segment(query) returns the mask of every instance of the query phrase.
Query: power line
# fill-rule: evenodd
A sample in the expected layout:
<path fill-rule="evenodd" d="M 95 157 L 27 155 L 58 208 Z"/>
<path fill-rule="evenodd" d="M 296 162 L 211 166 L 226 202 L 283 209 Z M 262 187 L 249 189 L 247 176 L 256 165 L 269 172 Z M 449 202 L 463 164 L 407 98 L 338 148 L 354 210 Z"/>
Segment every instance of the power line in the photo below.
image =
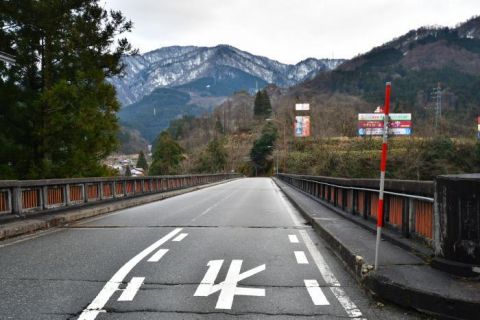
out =
<path fill-rule="evenodd" d="M 4 52 L 0 51 L 0 60 L 7 63 L 14 64 L 15 64 L 15 57 L 11 55 Z"/>

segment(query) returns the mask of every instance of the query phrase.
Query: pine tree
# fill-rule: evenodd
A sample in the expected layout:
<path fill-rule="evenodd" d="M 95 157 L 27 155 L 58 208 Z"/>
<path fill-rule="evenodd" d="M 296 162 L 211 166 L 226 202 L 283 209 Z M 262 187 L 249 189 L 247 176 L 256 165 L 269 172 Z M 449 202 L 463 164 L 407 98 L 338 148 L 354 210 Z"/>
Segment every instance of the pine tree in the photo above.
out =
<path fill-rule="evenodd" d="M 260 90 L 262 91 L 258 91 L 255 97 L 254 104 L 254 115 L 258 117 L 265 117 L 270 115 L 272 111 L 272 109 L 270 99 L 266 90 Z"/>
<path fill-rule="evenodd" d="M 144 169 L 145 174 L 146 173 L 148 169 L 148 164 L 147 162 L 143 151 L 140 151 L 139 153 L 137 162 L 136 167 Z"/>
<path fill-rule="evenodd" d="M 121 72 L 122 68 L 120 61 L 122 54 L 129 52 L 131 48 L 127 40 L 123 39 L 114 44 L 114 36 L 131 30 L 132 24 L 118 11 L 107 12 L 99 0 L 46 0 L 40 1 L 26 0 L 22 1 L 1 1 L 0 6 L 0 45 L 14 49 L 16 65 L 9 68 L 0 62 L 0 127 L 2 131 L 0 141 L 6 144 L 6 148 L 0 148 L 0 168 L 8 168 L 7 176 L 18 178 L 46 178 L 101 175 L 106 173 L 100 162 L 107 155 L 116 149 L 116 134 L 118 127 L 116 113 L 119 107 L 114 88 L 106 79 Z M 4 171 L 0 170 L 0 179 Z"/>
<path fill-rule="evenodd" d="M 272 108 L 270 99 L 268 94 L 266 90 L 263 90 L 262 93 L 263 116 L 270 116 L 272 111 Z"/>
<path fill-rule="evenodd" d="M 184 151 L 182 147 L 172 138 L 168 132 L 164 131 L 157 138 L 154 144 L 153 161 L 149 173 L 152 175 L 163 175 L 174 174 L 178 173 L 180 166 L 181 162 L 184 158 Z"/>
<path fill-rule="evenodd" d="M 254 105 L 254 115 L 258 117 L 262 116 L 264 112 L 263 111 L 263 104 L 262 91 L 258 91 L 255 96 Z"/>

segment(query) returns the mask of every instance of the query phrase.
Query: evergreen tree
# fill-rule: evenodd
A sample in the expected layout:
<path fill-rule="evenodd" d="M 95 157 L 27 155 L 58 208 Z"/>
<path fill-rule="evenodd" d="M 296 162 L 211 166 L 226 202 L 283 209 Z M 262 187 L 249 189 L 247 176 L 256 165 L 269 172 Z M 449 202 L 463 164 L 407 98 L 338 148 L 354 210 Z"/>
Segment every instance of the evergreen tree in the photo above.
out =
<path fill-rule="evenodd" d="M 139 153 L 137 162 L 136 167 L 144 169 L 145 174 L 146 173 L 148 169 L 148 164 L 147 162 L 143 151 L 140 151 Z"/>
<path fill-rule="evenodd" d="M 272 123 L 268 123 L 263 127 L 261 136 L 256 140 L 255 139 L 254 144 L 250 152 L 250 157 L 253 164 L 257 170 L 256 171 L 261 174 L 268 172 L 271 167 L 271 161 L 267 158 L 272 154 L 275 141 L 277 138 L 277 129 Z"/>
<path fill-rule="evenodd" d="M 214 173 L 224 171 L 225 167 L 227 163 L 227 152 L 224 145 L 223 141 L 219 139 L 215 139 L 210 141 L 206 149 L 199 158 L 196 170 L 200 172 L 210 173 Z"/>
<path fill-rule="evenodd" d="M 272 111 L 272 109 L 270 99 L 266 90 L 260 90 L 262 91 L 258 91 L 255 97 L 254 104 L 254 115 L 258 117 L 265 117 L 270 115 Z"/>
<path fill-rule="evenodd" d="M 272 112 L 272 108 L 270 99 L 268 94 L 266 90 L 264 90 L 263 89 L 262 94 L 263 115 L 268 116 L 270 116 Z"/>
<path fill-rule="evenodd" d="M 178 173 L 180 166 L 181 162 L 184 158 L 184 151 L 182 147 L 172 138 L 168 132 L 164 131 L 157 138 L 154 144 L 153 161 L 149 173 L 152 175 L 163 175 L 174 174 Z"/>
<path fill-rule="evenodd" d="M 0 142 L 6 146 L 0 149 L 0 169 L 0 178 L 45 178 L 102 175 L 107 173 L 99 162 L 116 148 L 117 119 L 115 114 L 119 107 L 114 88 L 105 79 L 121 72 L 122 68 L 120 61 L 121 55 L 132 50 L 127 40 L 123 39 L 114 44 L 114 36 L 131 30 L 132 24 L 118 11 L 107 12 L 99 0 L 46 0 L 40 1 L 27 0 L 23 1 L 1 1 L 0 9 L 0 50 L 13 53 L 16 57 L 16 65 L 11 68 L 0 62 Z"/>
<path fill-rule="evenodd" d="M 254 114 L 255 116 L 259 116 L 263 115 L 263 111 L 262 96 L 262 91 L 257 91 L 254 102 Z"/>

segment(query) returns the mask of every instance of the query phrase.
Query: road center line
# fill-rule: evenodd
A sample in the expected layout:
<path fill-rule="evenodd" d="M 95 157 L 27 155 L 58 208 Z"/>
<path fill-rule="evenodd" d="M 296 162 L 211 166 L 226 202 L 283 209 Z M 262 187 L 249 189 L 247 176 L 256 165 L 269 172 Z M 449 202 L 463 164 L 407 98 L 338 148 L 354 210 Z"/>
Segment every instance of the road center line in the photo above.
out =
<path fill-rule="evenodd" d="M 320 288 L 317 280 L 304 280 L 305 285 L 310 296 L 315 306 L 316 305 L 329 305 L 329 303 L 321 288 Z"/>
<path fill-rule="evenodd" d="M 156 253 L 151 256 L 147 261 L 150 262 L 157 262 L 170 250 L 168 249 L 159 249 Z"/>
<path fill-rule="evenodd" d="M 133 277 L 125 289 L 120 296 L 117 301 L 132 301 L 143 283 L 145 278 L 143 277 Z"/>
<path fill-rule="evenodd" d="M 235 191 L 233 192 L 227 196 L 218 201 L 214 204 L 205 210 L 197 216 L 190 220 L 192 222 L 196 220 L 206 214 L 219 205 L 223 201 L 228 199 L 235 194 Z"/>
<path fill-rule="evenodd" d="M 172 241 L 176 242 L 180 242 L 181 241 L 186 237 L 188 236 L 188 233 L 183 233 L 179 235 L 172 240 Z"/>
<path fill-rule="evenodd" d="M 290 235 L 288 236 L 289 238 L 290 243 L 299 243 L 298 237 L 295 235 Z"/>
<path fill-rule="evenodd" d="M 118 290 L 120 285 L 131 270 L 142 260 L 166 242 L 182 231 L 182 228 L 177 228 L 172 231 L 139 253 L 122 266 L 105 285 L 95 298 L 82 313 L 79 317 L 79 320 L 93 320 L 101 312 L 106 312 L 102 309 L 114 293 Z"/>
<path fill-rule="evenodd" d="M 305 251 L 294 251 L 295 257 L 298 265 L 299 264 L 309 264 L 306 256 L 304 252 Z"/>

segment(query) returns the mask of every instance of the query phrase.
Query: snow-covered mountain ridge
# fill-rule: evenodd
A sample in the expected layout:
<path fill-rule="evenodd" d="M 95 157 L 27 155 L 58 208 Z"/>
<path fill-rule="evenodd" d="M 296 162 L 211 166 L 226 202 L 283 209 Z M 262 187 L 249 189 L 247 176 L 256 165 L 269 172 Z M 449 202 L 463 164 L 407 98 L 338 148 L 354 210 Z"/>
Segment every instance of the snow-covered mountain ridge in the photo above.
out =
<path fill-rule="evenodd" d="M 122 59 L 125 66 L 124 75 L 109 80 L 116 86 L 118 97 L 124 107 L 137 102 L 157 88 L 172 88 L 187 85 L 191 91 L 191 83 L 195 83 L 195 89 L 201 84 L 203 87 L 210 88 L 209 80 L 213 84 L 222 81 L 222 86 L 214 95 L 228 95 L 239 89 L 250 90 L 268 83 L 273 83 L 281 87 L 288 87 L 312 78 L 320 72 L 334 69 L 345 60 L 339 59 L 321 59 L 309 58 L 294 65 L 286 64 L 261 56 L 257 56 L 227 45 L 219 45 L 214 47 L 174 46 L 161 48 L 141 55 L 127 56 Z"/>

